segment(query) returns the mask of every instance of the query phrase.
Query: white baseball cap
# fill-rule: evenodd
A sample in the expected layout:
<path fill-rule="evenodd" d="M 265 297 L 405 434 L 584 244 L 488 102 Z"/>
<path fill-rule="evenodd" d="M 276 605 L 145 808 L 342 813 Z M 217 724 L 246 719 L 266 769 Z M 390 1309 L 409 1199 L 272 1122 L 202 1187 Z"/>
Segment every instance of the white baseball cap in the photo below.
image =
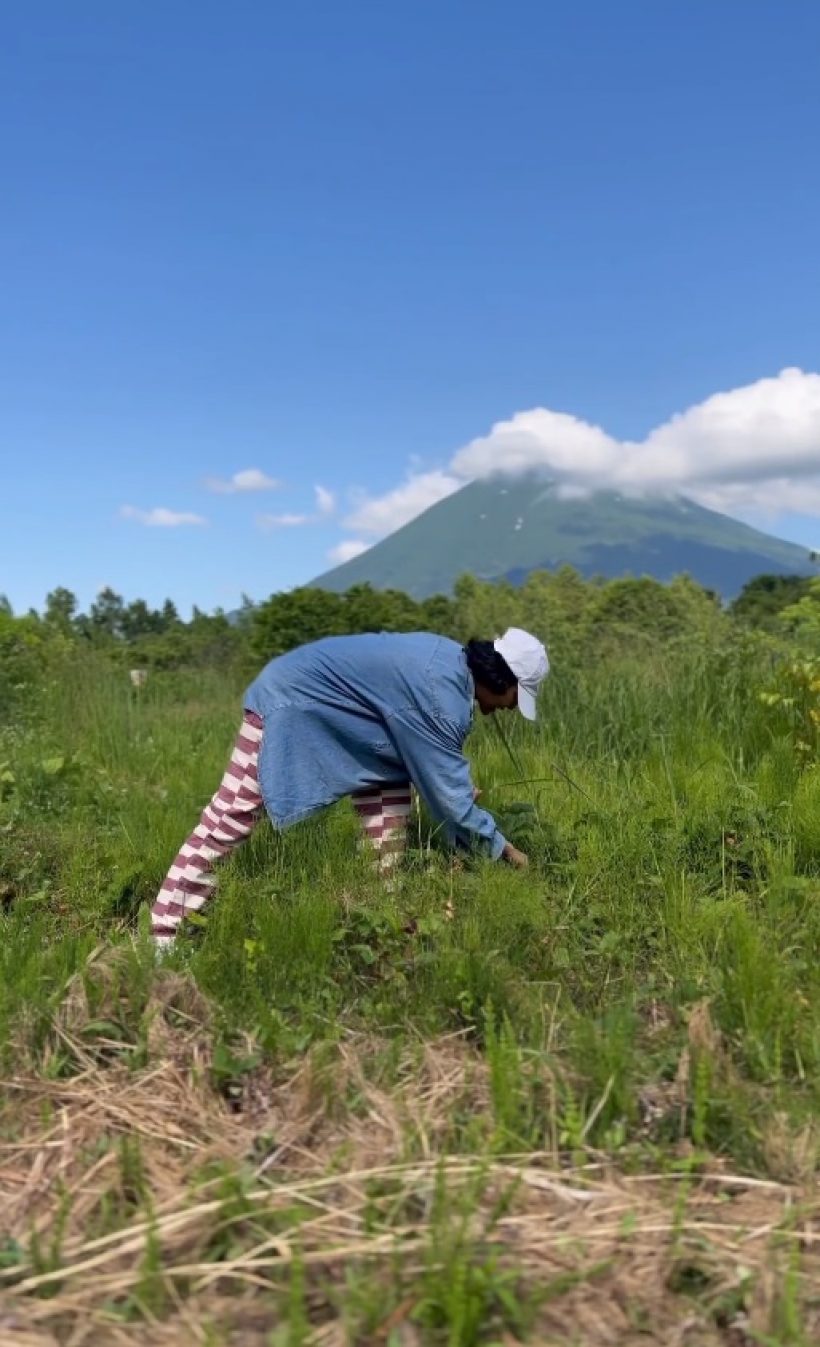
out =
<path fill-rule="evenodd" d="M 502 657 L 518 681 L 518 709 L 524 717 L 531 721 L 536 719 L 537 694 L 541 683 L 549 671 L 549 659 L 544 645 L 535 637 L 520 628 L 509 628 L 504 635 L 494 640 L 494 648 Z"/>

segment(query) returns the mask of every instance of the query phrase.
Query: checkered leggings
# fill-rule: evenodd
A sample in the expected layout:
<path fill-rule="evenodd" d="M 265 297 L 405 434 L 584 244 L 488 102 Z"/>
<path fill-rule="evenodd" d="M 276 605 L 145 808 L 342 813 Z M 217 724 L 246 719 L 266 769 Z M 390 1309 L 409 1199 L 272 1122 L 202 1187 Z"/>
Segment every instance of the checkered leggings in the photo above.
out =
<path fill-rule="evenodd" d="M 215 864 L 249 836 L 265 813 L 258 782 L 257 763 L 264 723 L 256 713 L 246 711 L 219 789 L 203 811 L 199 823 L 183 845 L 170 868 L 151 910 L 152 938 L 158 947 L 169 947 L 187 913 L 200 912 L 216 892 Z M 378 871 L 387 876 L 406 849 L 407 827 L 412 801 L 410 783 L 358 793 L 352 797 L 362 828 L 361 845 L 374 851 Z"/>

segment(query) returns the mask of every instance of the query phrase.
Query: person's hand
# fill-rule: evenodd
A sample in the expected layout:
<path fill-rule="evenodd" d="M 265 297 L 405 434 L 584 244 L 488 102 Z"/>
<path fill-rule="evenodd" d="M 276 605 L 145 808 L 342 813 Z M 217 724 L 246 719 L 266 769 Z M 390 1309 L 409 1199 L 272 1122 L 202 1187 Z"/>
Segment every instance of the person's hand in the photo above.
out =
<path fill-rule="evenodd" d="M 477 801 L 480 797 L 482 793 L 480 789 L 476 787 L 473 787 L 473 802 Z"/>
<path fill-rule="evenodd" d="M 529 864 L 529 860 L 526 854 L 516 848 L 510 843 L 506 843 L 501 857 L 509 864 L 518 869 L 526 869 Z"/>

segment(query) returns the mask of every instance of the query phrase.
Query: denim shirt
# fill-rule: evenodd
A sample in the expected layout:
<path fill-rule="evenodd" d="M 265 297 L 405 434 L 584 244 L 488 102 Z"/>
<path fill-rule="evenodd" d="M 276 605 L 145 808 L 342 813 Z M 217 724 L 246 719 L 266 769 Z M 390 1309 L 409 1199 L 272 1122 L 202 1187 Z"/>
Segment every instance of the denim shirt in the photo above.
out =
<path fill-rule="evenodd" d="M 356 791 L 412 781 L 435 819 L 445 827 L 450 844 L 481 845 L 497 860 L 506 843 L 491 814 L 475 805 L 470 770 L 462 749 L 473 720 L 474 684 L 461 645 L 429 633 L 386 633 L 329 637 L 301 647 L 269 662 L 247 691 L 244 705 L 263 719 L 264 728 L 258 766 L 260 789 L 270 819 L 283 829 Z"/>

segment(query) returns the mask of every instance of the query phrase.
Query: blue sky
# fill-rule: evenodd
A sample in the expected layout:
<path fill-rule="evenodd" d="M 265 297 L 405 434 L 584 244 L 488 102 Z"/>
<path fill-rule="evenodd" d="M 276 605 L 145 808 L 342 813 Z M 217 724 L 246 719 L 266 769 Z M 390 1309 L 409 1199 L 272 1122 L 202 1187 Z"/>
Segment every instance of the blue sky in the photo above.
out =
<path fill-rule="evenodd" d="M 820 544 L 820 178 L 820 7 L 812 0 L 691 0 L 675 7 L 649 0 L 495 3 L 242 3 L 36 0 L 4 9 L 0 47 L 0 172 L 4 186 L 0 228 L 0 588 L 22 609 L 63 583 L 88 603 L 103 584 L 151 600 L 226 607 L 314 577 L 339 545 L 362 546 L 508 451 L 591 485 L 624 480 L 677 487 L 807 545 Z"/>

